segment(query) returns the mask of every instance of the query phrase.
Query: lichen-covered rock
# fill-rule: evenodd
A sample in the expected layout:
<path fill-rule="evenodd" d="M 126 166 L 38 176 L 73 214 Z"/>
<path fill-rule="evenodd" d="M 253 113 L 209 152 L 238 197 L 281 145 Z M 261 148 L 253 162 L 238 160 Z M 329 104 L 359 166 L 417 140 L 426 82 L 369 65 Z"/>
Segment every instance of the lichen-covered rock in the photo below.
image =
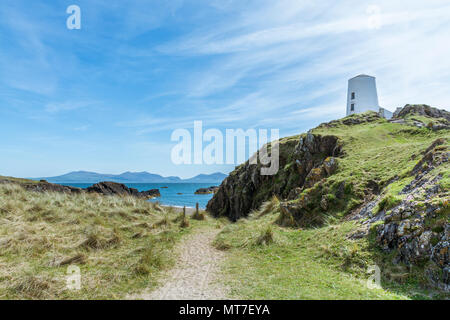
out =
<path fill-rule="evenodd" d="M 207 210 L 215 216 L 225 216 L 234 221 L 247 215 L 251 210 L 259 208 L 263 202 L 268 200 L 274 195 L 284 199 L 297 197 L 304 189 L 312 186 L 328 175 L 327 170 L 324 165 L 324 161 L 328 159 L 328 169 L 331 173 L 338 163 L 335 158 L 341 154 L 341 146 L 336 136 L 324 136 L 308 133 L 295 140 L 280 140 L 279 172 L 273 176 L 264 176 L 260 174 L 261 164 L 250 164 L 248 161 L 234 170 L 223 182 L 214 196 L 207 205 Z"/>
<path fill-rule="evenodd" d="M 321 167 L 311 169 L 305 180 L 305 182 L 304 186 L 307 188 L 309 188 L 313 186 L 318 182 L 322 180 L 322 179 L 326 177 L 326 173 L 325 169 L 321 166 Z"/>
<path fill-rule="evenodd" d="M 443 270 L 444 268 L 449 267 L 449 250 L 448 231 L 450 227 L 448 220 L 448 212 L 436 205 L 428 204 L 424 207 L 418 203 L 405 201 L 403 203 L 392 210 L 393 214 L 389 214 L 385 219 L 383 224 L 378 226 L 376 239 L 383 249 L 388 251 L 397 250 L 397 261 L 401 261 L 407 265 L 416 265 L 428 262 L 432 262 L 436 265 L 428 265 L 429 268 L 432 267 Z M 434 277 L 432 281 L 436 283 L 445 283 L 444 279 L 436 276 L 443 273 L 429 272 L 430 277 Z M 439 219 L 445 223 L 445 227 L 437 227 L 436 221 Z"/>
<path fill-rule="evenodd" d="M 422 156 L 414 167 L 409 173 L 413 180 L 401 190 L 402 201 L 393 207 L 386 210 L 374 211 L 383 198 L 383 193 L 366 203 L 352 216 L 356 219 L 362 219 L 361 223 L 366 226 L 365 231 L 375 222 L 382 221 L 383 223 L 376 226 L 376 241 L 383 250 L 396 253 L 395 261 L 404 263 L 409 266 L 416 265 L 424 266 L 424 271 L 432 285 L 446 291 L 450 290 L 448 273 L 449 267 L 449 256 L 450 210 L 448 201 L 449 191 L 442 188 L 441 183 L 443 175 L 436 169 L 448 164 L 448 150 L 444 139 L 437 139 L 423 152 Z"/>
<path fill-rule="evenodd" d="M 336 158 L 332 157 L 329 157 L 325 159 L 323 163 L 323 166 L 325 170 L 327 175 L 330 176 L 334 174 L 337 170 L 338 166 L 338 161 Z"/>
<path fill-rule="evenodd" d="M 323 195 L 321 200 L 320 203 L 321 208 L 325 211 L 328 210 L 329 205 L 328 203 L 327 196 L 325 195 Z"/>

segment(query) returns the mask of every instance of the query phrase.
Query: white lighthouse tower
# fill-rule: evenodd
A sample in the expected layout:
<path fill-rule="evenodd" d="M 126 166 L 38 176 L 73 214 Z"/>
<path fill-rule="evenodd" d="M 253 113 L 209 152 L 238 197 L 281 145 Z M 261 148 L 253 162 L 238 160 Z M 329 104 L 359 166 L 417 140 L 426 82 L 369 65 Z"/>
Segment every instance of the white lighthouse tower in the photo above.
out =
<path fill-rule="evenodd" d="M 372 111 L 379 112 L 380 110 L 378 99 L 375 77 L 370 76 L 361 74 L 353 78 L 348 81 L 348 88 L 347 109 L 346 116 L 356 113 L 362 113 L 368 111 Z"/>

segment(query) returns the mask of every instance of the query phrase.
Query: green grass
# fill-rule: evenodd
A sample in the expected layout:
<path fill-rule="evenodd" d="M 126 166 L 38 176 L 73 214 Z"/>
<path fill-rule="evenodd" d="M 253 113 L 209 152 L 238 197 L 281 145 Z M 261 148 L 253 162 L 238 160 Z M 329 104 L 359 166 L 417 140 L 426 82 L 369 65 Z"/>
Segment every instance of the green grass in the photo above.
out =
<path fill-rule="evenodd" d="M 442 131 L 434 132 L 428 129 L 412 127 L 400 124 L 390 123 L 383 119 L 378 121 L 354 126 L 347 126 L 343 125 L 333 128 L 320 128 L 313 130 L 313 133 L 319 134 L 336 135 L 343 141 L 345 155 L 339 163 L 339 170 L 333 178 L 337 180 L 350 179 L 354 182 L 355 192 L 361 191 L 365 188 L 365 184 L 369 180 L 373 180 L 377 182 L 384 183 L 397 176 L 400 176 L 412 169 L 419 159 L 421 152 L 427 149 L 432 142 L 439 138 L 449 139 L 450 135 L 449 131 Z"/>
<path fill-rule="evenodd" d="M 0 184 L 0 299 L 116 299 L 157 286 L 161 270 L 172 267 L 175 258 L 173 250 L 174 245 L 185 235 L 189 233 L 201 223 L 194 221 L 182 229 L 178 220 L 179 214 L 172 209 L 131 197 L 108 197 L 91 194 L 72 195 L 59 193 L 41 193 L 26 191 L 16 184 Z M 81 270 L 81 290 L 74 291 L 66 289 L 66 273 L 68 264 L 78 265 Z"/>
<path fill-rule="evenodd" d="M 399 274 L 404 277 L 405 270 L 384 269 L 382 259 L 387 259 L 385 255 L 375 249 L 368 238 L 357 240 L 348 240 L 347 235 L 358 228 L 355 222 L 346 222 L 314 229 L 300 230 L 280 227 L 273 223 L 276 218 L 276 213 L 270 213 L 257 217 L 259 213 L 255 213 L 248 219 L 242 219 L 238 223 L 229 225 L 220 233 L 215 241 L 216 248 L 228 251 L 228 259 L 223 268 L 223 282 L 230 286 L 232 297 L 247 299 L 418 299 L 430 299 L 430 293 L 420 288 L 419 283 L 408 279 L 406 283 L 400 284 L 386 280 Z M 369 267 L 376 264 L 381 266 L 382 275 L 381 289 L 369 289 L 366 283 L 369 276 L 367 272 Z M 270 234 L 271 241 L 261 241 L 261 238 Z"/>

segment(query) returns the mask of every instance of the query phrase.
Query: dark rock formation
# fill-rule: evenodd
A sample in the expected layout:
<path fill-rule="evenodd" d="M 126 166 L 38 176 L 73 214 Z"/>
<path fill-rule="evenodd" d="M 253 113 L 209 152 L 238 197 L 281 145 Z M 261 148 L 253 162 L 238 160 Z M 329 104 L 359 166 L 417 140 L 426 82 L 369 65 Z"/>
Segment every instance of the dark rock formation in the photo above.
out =
<path fill-rule="evenodd" d="M 160 193 L 158 189 L 154 189 L 146 191 L 139 192 L 136 188 L 129 188 L 123 184 L 112 182 L 101 182 L 91 186 L 86 189 L 87 192 L 92 193 L 97 193 L 105 195 L 127 195 L 132 196 L 149 199 L 149 198 L 160 197 Z"/>
<path fill-rule="evenodd" d="M 195 191 L 195 194 L 212 194 L 217 192 L 219 188 L 218 186 L 210 186 L 212 187 L 205 188 L 201 188 Z"/>
<path fill-rule="evenodd" d="M 447 120 L 448 121 L 450 121 L 450 112 L 425 105 L 409 105 L 410 104 L 407 105 L 401 109 L 395 112 L 393 116 L 393 119 L 403 118 L 409 114 L 415 114 L 423 116 L 427 116 L 433 118 L 443 118 Z"/>
<path fill-rule="evenodd" d="M 151 189 L 149 190 L 140 192 L 139 195 L 141 197 L 143 197 L 149 199 L 157 197 L 161 197 L 161 195 L 158 189 Z"/>
<path fill-rule="evenodd" d="M 400 109 L 395 112 L 393 118 L 389 121 L 395 123 L 408 124 L 413 125 L 420 128 L 425 128 L 425 127 L 434 131 L 442 130 L 446 129 L 450 129 L 450 112 L 431 107 L 427 105 L 407 105 Z M 416 116 L 427 117 L 430 121 L 424 122 Z"/>
<path fill-rule="evenodd" d="M 395 262 L 401 262 L 409 266 L 416 265 L 424 265 L 425 271 L 430 283 L 445 291 L 450 291 L 450 281 L 448 274 L 450 267 L 450 223 L 448 218 L 450 211 L 448 200 L 448 190 L 444 190 L 440 184 L 443 175 L 432 176 L 430 173 L 435 169 L 447 163 L 449 159 L 449 153 L 444 139 L 437 139 L 423 153 L 422 157 L 409 174 L 415 178 L 399 192 L 405 198 L 400 203 L 392 208 L 374 213 L 376 207 L 382 199 L 382 194 L 373 201 L 368 202 L 358 209 L 358 213 L 354 218 L 362 220 L 362 224 L 366 226 L 365 233 L 367 234 L 370 226 L 379 221 L 383 223 L 376 226 L 376 241 L 383 250 L 396 252 Z"/>
<path fill-rule="evenodd" d="M 428 202 L 425 207 L 411 201 L 403 201 L 400 205 L 392 209 L 385 218 L 384 224 L 377 226 L 377 241 L 385 251 L 389 251 L 396 250 L 397 254 L 396 259 L 404 263 L 409 266 L 414 265 L 425 265 L 426 271 L 429 279 L 431 283 L 445 291 L 450 291 L 450 282 L 448 277 L 445 277 L 445 269 L 450 268 L 450 223 L 444 218 L 446 209 Z M 433 272 L 437 270 L 441 272 Z"/>
<path fill-rule="evenodd" d="M 73 193 L 78 193 L 82 192 L 82 189 L 80 188 L 49 183 L 45 181 L 41 181 L 37 183 L 26 183 L 22 184 L 22 185 L 26 190 L 40 192 L 54 192 Z"/>
<path fill-rule="evenodd" d="M 309 133 L 296 140 L 291 139 L 285 140 L 280 140 L 280 152 L 279 165 L 280 169 L 275 176 L 264 176 L 260 174 L 261 165 L 247 162 L 236 169 L 225 179 L 214 196 L 207 205 L 207 210 L 216 216 L 225 216 L 234 221 L 247 215 L 251 210 L 259 208 L 263 202 L 268 200 L 274 195 L 287 198 L 293 189 L 300 192 L 316 183 L 334 172 L 338 167 L 336 156 L 340 155 L 341 149 L 336 136 L 323 136 Z"/>

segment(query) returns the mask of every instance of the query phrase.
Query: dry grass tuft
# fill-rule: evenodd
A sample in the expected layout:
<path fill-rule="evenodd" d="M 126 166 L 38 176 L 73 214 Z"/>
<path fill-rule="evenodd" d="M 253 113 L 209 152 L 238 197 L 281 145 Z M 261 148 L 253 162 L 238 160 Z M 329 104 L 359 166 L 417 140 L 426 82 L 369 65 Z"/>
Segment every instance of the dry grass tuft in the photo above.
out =
<path fill-rule="evenodd" d="M 159 228 L 165 226 L 163 227 L 168 227 L 172 224 L 171 223 L 170 219 L 168 215 L 163 215 L 165 216 L 158 221 L 152 225 L 152 228 Z M 175 221 L 177 219 L 176 217 Z"/>
<path fill-rule="evenodd" d="M 278 212 L 280 209 L 280 202 L 277 196 L 274 195 L 271 199 L 272 200 L 267 201 L 262 204 L 260 209 L 257 214 L 258 217 L 262 217 L 263 216 L 274 212 Z"/>
<path fill-rule="evenodd" d="M 185 217 L 187 216 L 182 216 L 180 223 L 180 228 L 186 228 L 190 226 L 189 220 Z"/>
<path fill-rule="evenodd" d="M 19 293 L 22 296 L 28 299 L 41 299 L 47 297 L 50 293 L 51 288 L 54 282 L 54 281 L 46 277 L 35 276 L 29 274 L 19 279 L 10 289 L 10 291 Z"/>
<path fill-rule="evenodd" d="M 261 245 L 268 245 L 274 242 L 274 234 L 273 229 L 271 225 L 269 225 L 265 230 L 264 229 L 256 240 L 256 244 L 260 246 Z"/>
<path fill-rule="evenodd" d="M 113 234 L 106 238 L 97 228 L 92 228 L 88 233 L 87 238 L 80 243 L 79 246 L 80 247 L 88 249 L 106 249 L 120 244 L 121 238 L 115 230 Z"/>
<path fill-rule="evenodd" d="M 87 259 L 86 255 L 79 253 L 73 256 L 62 258 L 57 260 L 53 260 L 50 264 L 50 266 L 57 267 L 73 264 L 82 265 L 80 264 L 85 264 Z"/>
<path fill-rule="evenodd" d="M 298 224 L 295 219 L 293 215 L 287 210 L 283 209 L 282 205 L 281 207 L 280 205 L 280 213 L 278 217 L 275 222 L 278 225 L 283 227 L 294 228 L 298 227 Z"/>
<path fill-rule="evenodd" d="M 196 212 L 192 215 L 192 219 L 200 221 L 206 220 L 206 215 L 204 211 L 198 211 L 200 212 Z"/>

